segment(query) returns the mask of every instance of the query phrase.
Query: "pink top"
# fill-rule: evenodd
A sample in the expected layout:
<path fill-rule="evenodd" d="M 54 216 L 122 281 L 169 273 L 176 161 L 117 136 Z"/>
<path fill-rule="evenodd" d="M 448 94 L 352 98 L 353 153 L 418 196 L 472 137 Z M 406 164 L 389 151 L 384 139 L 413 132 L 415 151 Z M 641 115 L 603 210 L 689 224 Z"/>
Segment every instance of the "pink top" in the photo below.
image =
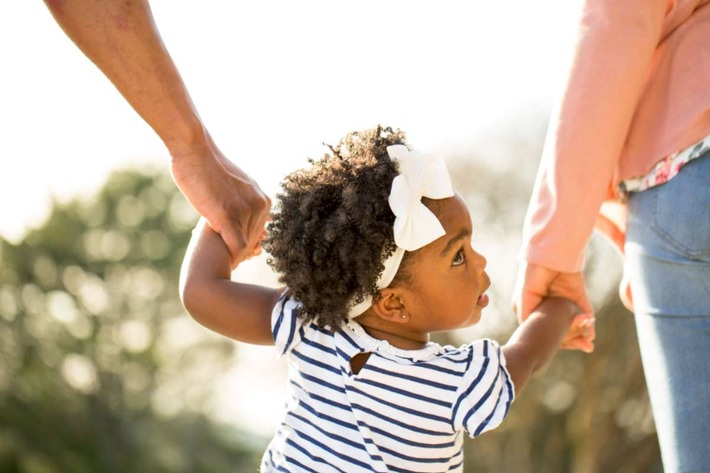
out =
<path fill-rule="evenodd" d="M 563 272 L 576 272 L 582 269 L 586 244 L 595 225 L 614 241 L 623 253 L 625 225 L 625 206 L 617 190 L 620 181 L 647 174 L 658 161 L 698 141 L 710 133 L 710 0 L 586 0 L 576 43 L 560 99 L 553 110 L 539 171 L 524 226 L 522 256 L 528 262 Z"/>

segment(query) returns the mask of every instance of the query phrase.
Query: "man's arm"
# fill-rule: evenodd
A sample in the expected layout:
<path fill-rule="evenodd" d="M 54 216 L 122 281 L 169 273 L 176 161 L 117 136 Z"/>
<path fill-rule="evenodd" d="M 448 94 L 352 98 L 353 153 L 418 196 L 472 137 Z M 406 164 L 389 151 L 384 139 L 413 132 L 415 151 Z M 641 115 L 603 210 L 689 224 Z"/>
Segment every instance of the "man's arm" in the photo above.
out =
<path fill-rule="evenodd" d="M 164 142 L 172 157 L 172 172 L 177 185 L 191 204 L 224 239 L 229 248 L 233 264 L 256 251 L 271 202 L 255 182 L 221 153 L 210 137 L 199 116 L 182 79 L 165 46 L 155 25 L 150 7 L 146 0 L 44 0 L 53 16 L 65 32 L 81 50 L 107 77 L 136 111 L 154 130 Z"/>

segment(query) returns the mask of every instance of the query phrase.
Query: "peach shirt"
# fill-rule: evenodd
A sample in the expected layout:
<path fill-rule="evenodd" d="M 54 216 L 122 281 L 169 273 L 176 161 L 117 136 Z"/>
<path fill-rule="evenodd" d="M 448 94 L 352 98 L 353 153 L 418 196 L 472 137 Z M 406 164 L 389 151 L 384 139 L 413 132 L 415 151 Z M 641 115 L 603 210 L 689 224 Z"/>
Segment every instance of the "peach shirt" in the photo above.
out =
<path fill-rule="evenodd" d="M 616 189 L 622 180 L 644 175 L 661 159 L 698 141 L 710 133 L 710 0 L 586 0 L 580 20 L 581 24 L 560 97 L 553 110 L 544 149 L 524 227 L 521 257 L 528 262 L 562 272 L 576 272 L 582 269 L 586 244 L 595 226 L 609 237 L 623 253 L 626 207 Z"/>

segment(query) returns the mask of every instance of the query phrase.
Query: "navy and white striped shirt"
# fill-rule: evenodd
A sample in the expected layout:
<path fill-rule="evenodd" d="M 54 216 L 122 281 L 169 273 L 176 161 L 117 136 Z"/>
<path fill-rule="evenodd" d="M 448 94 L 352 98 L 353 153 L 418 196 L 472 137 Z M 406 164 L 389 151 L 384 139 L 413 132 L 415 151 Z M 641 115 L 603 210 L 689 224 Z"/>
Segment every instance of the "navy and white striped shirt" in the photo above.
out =
<path fill-rule="evenodd" d="M 366 472 L 461 472 L 463 468 L 463 432 L 473 437 L 498 426 L 507 413 L 514 396 L 514 389 L 499 344 L 487 338 L 458 348 L 431 343 L 422 350 L 399 350 L 387 342 L 370 337 L 359 324 L 352 322 L 334 333 L 312 324 L 303 325 L 296 315 L 297 301 L 283 297 L 275 306 L 272 316 L 272 328 L 276 347 L 289 363 L 289 382 L 285 415 L 262 460 L 261 472 L 359 473 Z M 350 361 L 353 356 L 365 352 L 372 353 L 358 375 L 351 372 Z"/>

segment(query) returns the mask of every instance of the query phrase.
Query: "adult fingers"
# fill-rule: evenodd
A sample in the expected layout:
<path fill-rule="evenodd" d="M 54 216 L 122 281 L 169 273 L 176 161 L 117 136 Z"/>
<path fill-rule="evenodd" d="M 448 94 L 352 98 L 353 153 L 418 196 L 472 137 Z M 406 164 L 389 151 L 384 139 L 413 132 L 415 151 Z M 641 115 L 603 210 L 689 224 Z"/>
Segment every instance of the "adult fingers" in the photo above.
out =
<path fill-rule="evenodd" d="M 542 302 L 545 296 L 535 292 L 523 290 L 519 302 L 519 310 L 517 313 L 519 322 L 523 322 Z"/>
<path fill-rule="evenodd" d="M 513 297 L 513 309 L 516 313 L 519 322 L 523 322 L 550 293 L 550 285 L 554 280 L 558 273 L 544 267 L 529 263 L 524 262 L 520 264 Z"/>
<path fill-rule="evenodd" d="M 258 189 L 260 194 L 258 200 L 252 201 L 249 214 L 250 218 L 246 224 L 247 226 L 248 237 L 247 246 L 249 249 L 248 257 L 256 256 L 261 253 L 261 244 L 266 236 L 266 231 L 265 227 L 267 223 L 271 218 L 270 213 L 271 199 Z"/>
<path fill-rule="evenodd" d="M 588 298 L 584 278 L 581 272 L 573 273 L 558 273 L 551 282 L 550 287 L 550 294 L 555 296 L 567 298 L 572 301 L 580 308 L 582 312 L 592 315 L 594 311 Z"/>
<path fill-rule="evenodd" d="M 569 350 L 576 350 L 581 351 L 587 353 L 592 353 L 594 350 L 594 342 L 586 339 L 582 337 L 572 339 L 568 340 L 562 343 L 561 348 Z"/>
<path fill-rule="evenodd" d="M 233 268 L 242 261 L 249 257 L 249 244 L 246 233 L 243 229 L 239 220 L 235 219 L 231 219 L 228 224 L 222 225 L 218 231 L 225 243 L 229 251 L 231 266 Z"/>
<path fill-rule="evenodd" d="M 240 181 L 241 186 L 233 190 L 229 198 L 221 207 L 222 214 L 217 217 L 221 220 L 217 223 L 220 232 L 229 250 L 233 267 L 240 262 L 260 252 L 260 244 L 264 234 L 264 227 L 270 216 L 271 199 L 261 190 L 257 184 L 250 180 Z"/>
<path fill-rule="evenodd" d="M 594 314 L 594 310 L 590 302 L 587 294 L 586 289 L 582 288 L 584 289 L 579 293 L 578 293 L 576 297 L 572 298 L 573 302 L 581 309 L 583 313 L 587 314 L 592 318 Z"/>

